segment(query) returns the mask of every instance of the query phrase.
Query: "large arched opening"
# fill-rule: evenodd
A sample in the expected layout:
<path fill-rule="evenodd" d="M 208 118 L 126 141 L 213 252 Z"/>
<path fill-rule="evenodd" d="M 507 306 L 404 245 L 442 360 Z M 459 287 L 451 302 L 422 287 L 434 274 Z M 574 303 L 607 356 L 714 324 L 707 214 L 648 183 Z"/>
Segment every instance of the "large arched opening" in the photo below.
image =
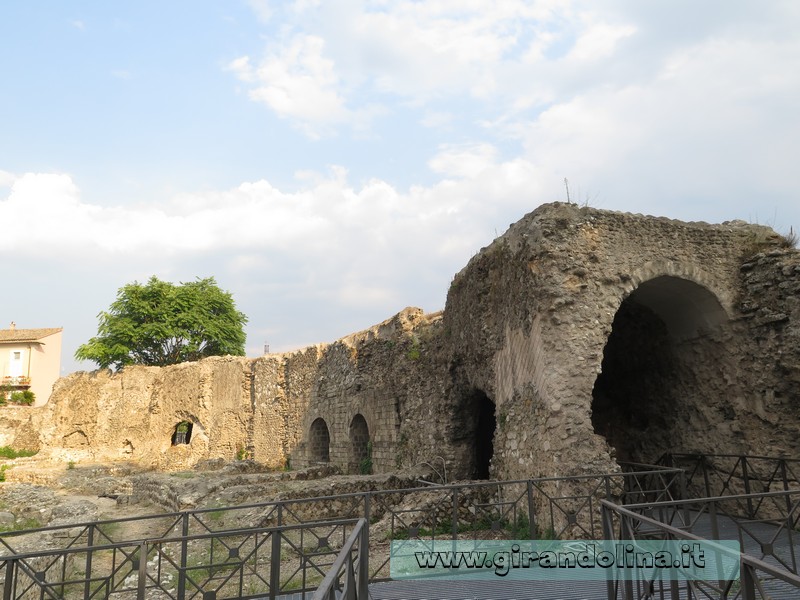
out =
<path fill-rule="evenodd" d="M 701 404 L 722 393 L 725 384 L 722 364 L 724 351 L 719 334 L 721 327 L 729 318 L 714 294 L 706 288 L 689 280 L 671 276 L 662 276 L 644 282 L 622 302 L 615 316 L 604 351 L 601 372 L 594 383 L 592 403 L 592 421 L 595 432 L 605 437 L 619 461 L 652 462 L 665 452 L 687 443 L 689 432 L 698 426 L 686 426 L 702 412 Z"/>
<path fill-rule="evenodd" d="M 324 419 L 320 417 L 314 420 L 311 425 L 309 433 L 310 462 L 329 462 L 330 458 L 330 439 L 329 430 Z"/>
<path fill-rule="evenodd" d="M 356 414 L 351 421 L 349 429 L 349 434 L 351 449 L 349 470 L 354 473 L 367 474 L 372 473 L 372 465 L 371 446 L 368 425 L 365 418 L 360 414 Z"/>

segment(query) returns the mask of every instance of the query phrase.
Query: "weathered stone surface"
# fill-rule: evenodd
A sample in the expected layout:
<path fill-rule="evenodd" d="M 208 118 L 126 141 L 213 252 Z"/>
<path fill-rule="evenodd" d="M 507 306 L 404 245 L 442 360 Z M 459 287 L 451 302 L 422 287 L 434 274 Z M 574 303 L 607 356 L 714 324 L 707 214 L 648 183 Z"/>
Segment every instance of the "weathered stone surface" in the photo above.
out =
<path fill-rule="evenodd" d="M 776 372 L 776 358 L 786 373 L 800 364 L 796 330 L 800 315 L 792 293 L 799 278 L 795 269 L 798 251 L 777 248 L 783 241 L 768 229 L 737 222 L 712 225 L 585 209 L 570 205 L 550 205 L 530 213 L 471 261 L 451 285 L 443 326 L 460 337 L 454 353 L 462 380 L 494 401 L 498 418 L 491 472 L 497 477 L 568 474 L 615 469 L 613 459 L 652 461 L 668 450 L 693 450 L 709 452 L 792 453 L 797 451 L 796 419 L 787 403 L 798 395 L 798 387 Z M 738 307 L 766 306 L 767 296 L 771 304 L 762 319 L 744 320 Z M 754 250 L 774 248 L 753 262 Z M 773 392 L 787 404 L 774 403 Z"/>
<path fill-rule="evenodd" d="M 800 254 L 769 229 L 737 221 L 710 225 L 553 204 L 537 208 L 473 258 L 452 281 L 444 313 L 428 315 L 411 307 L 378 325 L 329 344 L 253 359 L 221 357 L 164 368 L 131 367 L 119 372 L 76 373 L 59 381 L 47 407 L 0 414 L 0 435 L 18 447 L 41 445 L 43 455 L 66 461 L 129 460 L 169 471 L 245 457 L 272 468 L 303 467 L 324 459 L 348 473 L 371 467 L 376 473 L 424 463 L 440 479 L 477 477 L 518 478 L 617 470 L 619 460 L 652 461 L 667 450 L 796 455 L 800 422 L 795 413 L 800 381 Z M 180 421 L 192 422 L 190 444 L 173 445 L 173 435 Z M 180 504 L 180 490 L 164 496 L 166 505 Z"/>

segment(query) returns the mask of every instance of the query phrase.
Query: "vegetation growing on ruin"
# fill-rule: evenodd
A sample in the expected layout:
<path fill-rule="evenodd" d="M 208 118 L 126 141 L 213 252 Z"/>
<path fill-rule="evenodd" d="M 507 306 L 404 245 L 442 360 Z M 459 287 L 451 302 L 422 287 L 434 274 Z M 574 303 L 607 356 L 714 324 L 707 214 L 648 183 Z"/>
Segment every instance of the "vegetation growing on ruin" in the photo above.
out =
<path fill-rule="evenodd" d="M 367 450 L 366 457 L 360 461 L 359 466 L 359 473 L 363 475 L 367 475 L 372 473 L 373 468 L 372 453 L 372 441 L 367 441 Z"/>
<path fill-rule="evenodd" d="M 243 329 L 248 317 L 237 310 L 231 294 L 220 289 L 212 277 L 178 285 L 152 277 L 147 284 L 134 283 L 122 286 L 108 312 L 99 313 L 98 335 L 79 347 L 74 355 L 77 359 L 94 361 L 102 368 L 112 367 L 118 369 L 131 364 L 162 366 L 201 359 L 209 356 L 230 355 L 243 356 L 246 337 Z"/>
<path fill-rule="evenodd" d="M 17 520 L 13 525 L 7 526 L 0 525 L 0 533 L 16 531 L 22 531 L 41 528 L 42 524 L 36 519 L 32 518 L 23 519 Z"/>
<path fill-rule="evenodd" d="M 15 390 L 10 386 L 0 386 L 0 406 L 4 406 L 8 404 L 22 405 L 29 406 L 33 404 L 35 400 L 35 394 L 29 390 Z"/>
<path fill-rule="evenodd" d="M 11 459 L 22 457 L 29 457 L 37 454 L 37 450 L 28 450 L 24 449 L 20 450 L 17 450 L 9 446 L 0 446 L 0 458 Z"/>

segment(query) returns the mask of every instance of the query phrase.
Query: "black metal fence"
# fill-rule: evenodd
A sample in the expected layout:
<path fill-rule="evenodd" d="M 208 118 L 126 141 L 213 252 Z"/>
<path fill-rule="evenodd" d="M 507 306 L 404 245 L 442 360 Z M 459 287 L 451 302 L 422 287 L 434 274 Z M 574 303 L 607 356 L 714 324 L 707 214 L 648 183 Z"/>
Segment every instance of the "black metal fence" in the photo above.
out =
<path fill-rule="evenodd" d="M 363 537 L 364 521 L 339 520 L 266 528 L 251 528 L 121 542 L 108 542 L 85 546 L 74 544 L 62 549 L 23 553 L 0 557 L 4 600 L 19 599 L 105 598 L 140 599 L 150 598 L 215 600 L 219 598 L 275 598 L 292 592 L 316 589 L 324 580 L 331 567 L 337 565 L 337 554 L 350 543 L 354 535 Z"/>
<path fill-rule="evenodd" d="M 600 537 L 599 499 L 625 503 L 654 502 L 673 498 L 672 491 L 683 488 L 681 469 L 626 464 L 625 471 L 604 474 L 373 491 L 323 497 L 304 498 L 50 527 L 4 534 L 0 541 L 0 571 L 4 600 L 31 598 L 199 598 L 203 599 L 273 597 L 293 591 L 306 592 L 318 588 L 328 567 L 332 567 L 360 519 L 365 523 L 357 536 L 359 547 L 356 573 L 367 574 L 372 581 L 389 577 L 389 546 L 392 539 L 516 539 Z M 53 548 L 45 551 L 26 552 L 32 540 L 47 537 Z M 335 564 L 341 575 L 348 572 L 346 556 Z"/>
<path fill-rule="evenodd" d="M 731 495 L 741 496 L 775 491 L 800 490 L 800 459 L 781 457 L 751 456 L 726 454 L 700 454 L 670 453 L 661 457 L 658 462 L 665 466 L 682 469 L 686 474 L 684 498 L 693 497 L 704 497 L 708 498 Z M 744 498 L 742 506 L 742 514 L 755 515 L 761 508 L 755 504 L 753 499 Z"/>
<path fill-rule="evenodd" d="M 792 507 L 783 521 L 769 518 L 755 520 L 728 513 L 721 505 L 730 501 L 732 497 L 722 497 L 639 505 L 623 506 L 605 500 L 601 501 L 604 537 L 610 540 L 643 540 L 647 539 L 703 541 L 725 539 L 739 539 L 740 551 L 734 558 L 740 563 L 740 578 L 735 580 L 670 581 L 658 579 L 631 581 L 610 580 L 607 585 L 607 600 L 659 599 L 680 600 L 688 598 L 700 598 L 726 600 L 764 600 L 795 599 L 800 597 L 800 578 L 797 574 L 797 563 L 795 555 L 795 533 L 798 492 L 774 492 L 752 496 L 753 500 L 775 501 L 775 507 L 783 507 L 787 497 Z"/>

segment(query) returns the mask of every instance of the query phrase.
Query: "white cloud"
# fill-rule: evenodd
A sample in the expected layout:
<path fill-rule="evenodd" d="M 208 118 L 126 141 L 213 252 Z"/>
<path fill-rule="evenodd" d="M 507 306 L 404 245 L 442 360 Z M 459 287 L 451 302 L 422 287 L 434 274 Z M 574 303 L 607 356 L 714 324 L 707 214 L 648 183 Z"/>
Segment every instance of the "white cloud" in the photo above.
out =
<path fill-rule="evenodd" d="M 378 97 L 395 96 L 419 107 L 432 100 L 464 96 L 483 101 L 505 100 L 511 90 L 516 90 L 527 76 L 533 49 L 540 53 L 562 38 L 552 32 L 572 11 L 570 2 L 509 0 L 495 5 L 488 11 L 484 2 L 453 2 L 446 0 L 423 2 L 401 0 L 378 3 L 338 3 L 309 7 L 297 2 L 294 9 L 295 21 L 278 32 L 279 44 L 271 46 L 263 57 L 242 56 L 228 65 L 244 82 L 252 85 L 249 97 L 268 106 L 280 116 L 293 119 L 310 135 L 319 136 L 344 123 L 352 123 L 360 114 L 362 122 L 380 113 Z M 612 53 L 619 39 L 630 33 L 630 28 L 610 23 L 576 22 L 581 35 L 574 62 L 589 54 L 588 60 L 595 62 L 599 55 Z"/>
<path fill-rule="evenodd" d="M 268 55 L 254 67 L 247 56 L 238 58 L 228 65 L 244 82 L 256 84 L 249 94 L 251 98 L 268 106 L 280 116 L 296 120 L 310 136 L 315 137 L 326 131 L 328 125 L 342 122 L 350 119 L 350 113 L 344 105 L 344 100 L 337 90 L 338 81 L 333 62 L 324 55 L 324 39 L 311 35 L 296 35 L 285 45 L 275 52 Z"/>
<path fill-rule="evenodd" d="M 268 23 L 273 16 L 273 12 L 269 0 L 247 0 L 248 5 L 256 15 L 259 21 L 263 23 Z"/>
<path fill-rule="evenodd" d="M 636 28 L 630 25 L 613 25 L 601 21 L 594 23 L 590 22 L 578 38 L 567 56 L 568 60 L 583 62 L 592 62 L 607 58 L 613 54 L 619 42 L 625 38 L 631 36 L 636 32 Z"/>
<path fill-rule="evenodd" d="M 586 185 L 603 187 L 603 192 L 628 209 L 637 209 L 629 199 L 648 204 L 653 212 L 669 212 L 662 206 L 665 198 L 712 198 L 723 216 L 725 203 L 744 203 L 743 190 L 793 189 L 800 185 L 800 174 L 788 164 L 796 154 L 800 125 L 796 119 L 787 119 L 792 101 L 800 94 L 800 77 L 791 66 L 800 62 L 800 43 L 790 42 L 780 44 L 773 41 L 711 40 L 678 50 L 665 59 L 662 69 L 641 85 L 613 86 L 588 91 L 554 104 L 532 121 L 508 123 L 506 131 L 510 137 L 524 131 L 525 157 L 546 172 L 583 180 Z"/>
<path fill-rule="evenodd" d="M 11 186 L 18 177 L 12 173 L 0 169 L 0 187 L 7 187 Z"/>
<path fill-rule="evenodd" d="M 429 166 L 434 172 L 449 176 L 468 178 L 475 176 L 494 164 L 497 151 L 495 147 L 486 143 L 474 143 L 476 144 L 445 145 L 440 148 L 440 152 L 429 161 Z"/>
<path fill-rule="evenodd" d="M 108 261 L 117 256 L 191 256 L 199 252 L 221 252 L 232 257 L 229 267 L 242 271 L 259 267 L 265 259 L 263 253 L 286 253 L 324 263 L 342 260 L 369 265 L 362 273 L 381 271 L 381 263 L 391 263 L 398 249 L 406 247 L 406 239 L 419 239 L 417 257 L 452 256 L 452 241 L 440 246 L 441 230 L 451 228 L 453 216 L 458 216 L 462 252 L 482 241 L 483 218 L 507 202 L 503 196 L 521 183 L 512 177 L 515 166 L 494 163 L 494 148 L 480 145 L 446 149 L 431 162 L 459 179 L 403 192 L 376 178 L 355 189 L 348 183 L 346 170 L 334 166 L 329 174 L 310 181 L 307 188 L 291 193 L 282 192 L 266 181 L 246 182 L 230 190 L 179 194 L 163 205 L 103 206 L 84 202 L 69 174 L 26 174 L 14 180 L 7 198 L 0 200 L 0 221 L 20 223 L 0 238 L 0 248 L 13 249 L 21 255 L 49 256 L 56 260 L 70 260 L 80 255 L 84 260 Z"/>

